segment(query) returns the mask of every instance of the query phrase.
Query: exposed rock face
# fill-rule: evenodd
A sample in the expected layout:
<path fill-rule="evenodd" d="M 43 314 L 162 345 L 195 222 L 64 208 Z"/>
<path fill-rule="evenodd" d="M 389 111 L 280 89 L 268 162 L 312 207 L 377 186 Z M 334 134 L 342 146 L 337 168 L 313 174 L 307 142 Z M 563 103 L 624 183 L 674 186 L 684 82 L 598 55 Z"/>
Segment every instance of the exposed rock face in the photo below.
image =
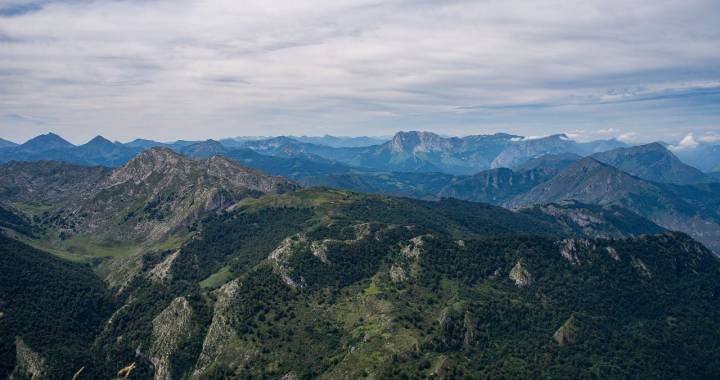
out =
<path fill-rule="evenodd" d="M 268 259 L 275 264 L 274 268 L 276 272 L 288 286 L 295 288 L 304 286 L 304 278 L 293 278 L 292 273 L 293 268 L 289 267 L 287 263 L 288 259 L 297 252 L 304 251 L 310 252 L 324 264 L 331 264 L 326 254 L 333 244 L 343 244 L 347 245 L 356 243 L 372 235 L 373 229 L 369 223 L 360 223 L 349 227 L 354 233 L 354 238 L 342 240 L 338 239 L 325 239 L 317 241 L 308 241 L 307 237 L 303 234 L 296 234 L 285 239 L 269 254 Z"/>
<path fill-rule="evenodd" d="M 574 314 L 553 334 L 553 338 L 557 344 L 561 346 L 575 342 L 577 334 L 576 320 Z"/>
<path fill-rule="evenodd" d="M 29 377 L 33 379 L 39 380 L 47 378 L 48 374 L 45 359 L 35 352 L 18 336 L 15 341 L 16 353 L 16 367 L 10 377 L 15 379 L 15 376 Z"/>
<path fill-rule="evenodd" d="M 639 275 L 648 280 L 652 279 L 653 278 L 653 274 L 647 264 L 639 258 L 632 256 L 631 259 L 632 264 L 634 268 L 635 268 Z"/>
<path fill-rule="evenodd" d="M 183 297 L 178 297 L 171 302 L 169 306 L 165 309 L 153 319 L 153 343 L 150 353 L 155 369 L 155 380 L 170 380 L 171 376 L 171 372 L 170 361 L 172 356 L 177 350 L 183 342 L 190 338 L 193 312 L 191 307 L 187 300 Z"/>
<path fill-rule="evenodd" d="M 412 172 L 416 173 L 441 172 L 456 174 L 473 174 L 489 168 L 493 159 L 518 136 L 500 133 L 492 135 L 480 135 L 446 138 L 430 132 L 410 131 L 397 133 L 392 140 L 380 145 L 371 146 L 364 148 L 349 150 L 331 150 L 313 151 L 318 155 L 355 166 L 399 172 Z"/>
<path fill-rule="evenodd" d="M 392 150 L 396 152 L 414 153 L 425 152 L 433 152 L 444 151 L 452 148 L 451 142 L 447 139 L 443 138 L 436 134 L 429 132 L 398 132 L 393 138 L 390 143 Z"/>
<path fill-rule="evenodd" d="M 268 259 L 275 263 L 274 267 L 275 271 L 289 287 L 293 288 L 302 287 L 302 281 L 299 285 L 290 275 L 292 268 L 289 268 L 286 264 L 287 259 L 296 251 L 307 247 L 307 240 L 305 236 L 301 234 L 296 234 L 285 239 L 269 255 Z M 324 256 L 324 250 L 322 254 Z"/>
<path fill-rule="evenodd" d="M 424 244 L 423 239 L 427 237 L 422 236 L 418 236 L 411 239 L 408 244 L 403 246 L 401 253 L 405 256 L 409 258 L 416 258 L 420 256 Z"/>
<path fill-rule="evenodd" d="M 582 249 L 587 249 L 591 248 L 592 243 L 586 239 L 565 239 L 560 242 L 560 246 L 559 251 L 562 256 L 567 260 L 574 265 L 582 265 L 579 254 Z"/>
<path fill-rule="evenodd" d="M 509 274 L 509 278 L 515 282 L 516 286 L 521 287 L 525 287 L 531 285 L 533 280 L 531 273 L 525 268 L 521 260 L 519 260 L 511 270 Z"/>
<path fill-rule="evenodd" d="M 390 269 L 389 273 L 390 275 L 391 280 L 396 283 L 405 281 L 407 277 L 404 269 L 400 266 L 393 265 Z"/>
<path fill-rule="evenodd" d="M 612 247 L 608 246 L 609 247 L 606 247 L 608 254 L 612 259 L 616 261 L 620 261 L 620 257 L 616 249 Z"/>
<path fill-rule="evenodd" d="M 142 268 L 142 255 L 134 255 L 127 257 L 120 257 L 110 260 L 105 261 L 100 267 L 99 270 L 101 273 L 105 273 L 104 280 L 110 288 L 113 288 L 118 294 L 123 292 L 133 278 L 141 274 Z"/>
<path fill-rule="evenodd" d="M 169 255 L 161 262 L 154 267 L 149 273 L 150 278 L 156 281 L 162 282 L 166 280 L 170 275 L 170 270 L 173 263 L 180 253 L 180 250 L 176 250 L 176 251 Z"/>
<path fill-rule="evenodd" d="M 202 379 L 203 375 L 212 365 L 215 361 L 219 360 L 228 355 L 232 355 L 232 346 L 233 342 L 238 340 L 235 330 L 232 324 L 232 303 L 237 294 L 239 287 L 239 281 L 236 279 L 226 284 L 216 291 L 217 296 L 217 300 L 215 304 L 212 322 L 209 327 L 204 341 L 202 351 L 198 359 L 195 370 L 193 374 L 193 378 L 198 379 Z M 233 361 L 241 361 L 247 359 L 242 357 L 235 357 Z"/>
<path fill-rule="evenodd" d="M 333 239 L 324 239 L 320 241 L 315 241 L 311 243 L 311 250 L 314 256 L 318 257 L 323 263 L 328 264 L 330 263 L 327 257 L 327 251 L 330 245 L 334 243 L 347 244 L 355 243 L 370 235 L 371 231 L 371 227 L 369 223 L 361 223 L 351 227 L 354 231 L 355 235 L 354 239 L 341 240 Z"/>
<path fill-rule="evenodd" d="M 463 343 L 463 348 L 466 350 L 470 349 L 475 340 L 477 331 L 476 330 L 476 324 L 470 312 L 466 311 L 464 316 L 463 325 L 464 332 Z"/>

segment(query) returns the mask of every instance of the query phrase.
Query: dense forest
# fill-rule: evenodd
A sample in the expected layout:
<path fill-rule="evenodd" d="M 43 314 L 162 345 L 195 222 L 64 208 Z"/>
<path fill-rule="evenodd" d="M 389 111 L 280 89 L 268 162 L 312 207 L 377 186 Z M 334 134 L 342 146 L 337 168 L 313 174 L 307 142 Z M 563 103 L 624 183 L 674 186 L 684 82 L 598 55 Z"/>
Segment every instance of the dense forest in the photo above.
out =
<path fill-rule="evenodd" d="M 711 252 L 684 234 L 664 232 L 652 223 L 637 224 L 622 238 L 597 238 L 537 210 L 514 212 L 493 206 L 450 200 L 431 202 L 368 195 L 325 189 L 310 189 L 246 200 L 230 210 L 212 214 L 188 226 L 180 249 L 150 248 L 137 255 L 84 263 L 70 263 L 5 236 L 0 241 L 0 261 L 6 274 L 0 281 L 3 378 L 14 372 L 17 379 L 28 374 L 27 364 L 18 365 L 18 353 L 26 346 L 40 362 L 40 378 L 67 379 L 83 366 L 82 378 L 114 378 L 122 367 L 134 364 L 130 378 L 270 379 L 361 378 L 390 379 L 457 378 L 710 378 L 720 371 L 720 335 L 714 327 L 720 322 L 720 262 Z M 622 230 L 624 221 L 608 217 L 606 231 Z M 572 204 L 571 211 L 602 215 L 602 210 Z M 109 273 L 125 275 L 125 281 L 117 282 Z"/>

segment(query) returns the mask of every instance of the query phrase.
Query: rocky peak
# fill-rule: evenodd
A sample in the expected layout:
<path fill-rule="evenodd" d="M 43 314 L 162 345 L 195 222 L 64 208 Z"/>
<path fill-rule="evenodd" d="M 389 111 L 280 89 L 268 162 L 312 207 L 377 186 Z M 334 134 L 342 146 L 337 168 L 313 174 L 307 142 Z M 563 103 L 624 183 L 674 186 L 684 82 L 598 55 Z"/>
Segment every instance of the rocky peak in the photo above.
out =
<path fill-rule="evenodd" d="M 408 132 L 398 132 L 390 142 L 392 151 L 410 153 L 436 151 L 441 151 L 451 147 L 450 141 L 432 132 L 410 131 Z"/>
<path fill-rule="evenodd" d="M 175 170 L 189 165 L 191 160 L 167 148 L 161 147 L 154 147 L 146 150 L 137 155 L 121 168 L 113 172 L 109 180 L 112 183 L 126 182 L 130 180 L 141 181 L 147 178 L 154 173 L 169 173 Z"/>

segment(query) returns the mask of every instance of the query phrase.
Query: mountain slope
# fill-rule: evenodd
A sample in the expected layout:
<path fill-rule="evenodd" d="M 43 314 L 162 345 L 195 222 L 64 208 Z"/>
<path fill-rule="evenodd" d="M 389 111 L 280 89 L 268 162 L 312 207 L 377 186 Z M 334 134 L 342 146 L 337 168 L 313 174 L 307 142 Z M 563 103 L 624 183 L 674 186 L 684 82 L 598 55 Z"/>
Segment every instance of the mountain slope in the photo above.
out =
<path fill-rule="evenodd" d="M 76 206 L 61 216 L 62 224 L 69 224 L 69 233 L 95 233 L 111 240 L 135 239 L 139 238 L 156 240 L 178 228 L 190 224 L 194 220 L 209 212 L 221 210 L 244 198 L 272 192 L 282 192 L 294 189 L 296 185 L 282 178 L 266 176 L 253 170 L 245 168 L 225 158 L 217 157 L 201 160 L 193 160 L 165 148 L 152 148 L 141 153 L 121 168 L 117 169 L 90 190 L 88 195 L 76 202 Z"/>
<path fill-rule="evenodd" d="M 141 148 L 131 148 L 119 143 L 114 143 L 101 136 L 98 136 L 88 142 L 75 148 L 72 152 L 77 158 L 79 162 L 83 162 L 92 165 L 99 165 L 116 167 L 124 164 L 134 156 L 140 152 Z"/>
<path fill-rule="evenodd" d="M 495 168 L 501 167 L 512 168 L 517 167 L 532 159 L 547 155 L 575 154 L 584 156 L 593 153 L 624 146 L 624 144 L 616 140 L 601 140 L 583 143 L 579 143 L 572 140 L 564 134 L 560 134 L 539 138 L 531 138 L 519 140 L 514 142 L 496 156 L 490 167 Z"/>
<path fill-rule="evenodd" d="M 566 169 L 550 180 L 535 187 L 526 193 L 517 196 L 504 204 L 511 207 L 543 204 L 568 200 L 575 200 L 585 203 L 604 205 L 618 205 L 624 207 L 649 219 L 667 229 L 686 232 L 716 251 L 720 248 L 720 216 L 717 209 L 720 204 L 720 185 L 714 184 L 691 186 L 683 186 L 654 183 L 630 175 L 615 168 L 589 157 L 581 160 Z"/>
<path fill-rule="evenodd" d="M 3 201 L 10 202 L 49 203 L 61 203 L 88 194 L 96 184 L 100 182 L 110 175 L 111 169 L 103 167 L 94 167 L 82 166 L 59 162 L 46 161 L 38 162 L 12 162 L 0 165 L 0 197 Z"/>
<path fill-rule="evenodd" d="M 660 143 L 653 143 L 629 148 L 620 148 L 592 155 L 592 157 L 599 161 L 615 167 L 625 172 L 641 178 L 656 182 L 680 184 L 690 184 L 710 182 L 714 180 L 699 170 L 683 163 Z"/>
<path fill-rule="evenodd" d="M 45 371 L 52 377 L 66 378 L 83 364 L 91 378 L 114 378 L 119 369 L 134 363 L 133 378 L 363 378 L 392 379 L 408 377 L 463 378 L 571 377 L 575 376 L 677 378 L 687 371 L 703 378 L 717 372 L 720 355 L 717 311 L 720 301 L 714 296 L 720 276 L 720 261 L 696 241 L 681 233 L 665 233 L 660 227 L 622 208 L 567 203 L 513 211 L 485 204 L 446 199 L 431 202 L 319 188 L 299 189 L 287 180 L 266 176 L 221 157 L 193 160 L 163 147 L 143 152 L 121 168 L 101 176 L 84 194 L 66 198 L 36 196 L 42 199 L 65 199 L 53 219 L 32 218 L 33 227 L 51 229 L 57 219 L 70 235 L 115 242 L 158 240 L 155 246 L 66 268 L 56 264 L 45 289 L 40 281 L 29 286 L 23 274 L 45 265 L 12 258 L 0 267 L 12 271 L 20 285 L 0 294 L 0 301 L 22 297 L 32 303 L 31 293 L 60 294 L 50 307 L 63 300 L 89 320 L 87 330 L 77 335 L 73 324 L 65 331 L 54 330 L 67 319 L 48 321 L 18 312 L 0 302 L 0 313 L 9 310 L 17 317 L 5 334 L 12 337 L 18 326 L 35 326 L 36 338 L 2 339 L 3 355 L 21 354 L 21 363 L 51 363 Z M 583 159 L 561 171 L 613 171 L 646 185 L 660 186 L 630 176 L 591 159 Z M 190 233 L 178 243 L 167 242 L 174 228 Z M 75 289 L 70 299 L 60 290 L 76 286 L 76 280 L 91 289 Z M 31 243 L 44 244 L 50 233 L 38 233 Z M 33 202 L 33 193 L 24 189 L 21 201 Z M 102 275 L 105 285 L 95 287 L 95 273 Z M 14 371 L 16 361 L 8 359 L 4 371 Z M 40 251 L 35 261 L 55 259 Z M 706 185 L 693 191 L 712 191 L 712 185 Z M 97 305 L 98 311 L 85 311 L 87 304 Z M 35 181 L 17 181 L 27 189 Z M 54 276 L 62 276 L 66 283 L 57 285 Z M 36 257 L 12 248 L 26 259 Z M 109 290 L 113 302 L 105 302 Z"/>
<path fill-rule="evenodd" d="M 116 315 L 119 326 L 104 331 L 97 340 L 101 350 L 124 358 L 139 357 L 138 375 L 149 377 L 158 371 L 207 378 L 275 377 L 328 379 L 369 377 L 385 379 L 419 376 L 443 378 L 511 378 L 543 374 L 561 378 L 596 373 L 603 377 L 675 378 L 687 371 L 704 376 L 715 372 L 720 352 L 712 343 L 720 338 L 713 326 L 720 321 L 714 311 L 719 304 L 712 291 L 717 285 L 720 262 L 706 249 L 683 234 L 670 233 L 613 240 L 590 239 L 565 234 L 567 225 L 544 213 L 541 218 L 496 207 L 453 200 L 426 202 L 319 189 L 309 189 L 245 201 L 229 212 L 204 220 L 197 236 L 174 253 L 147 255 L 145 271 L 122 293 L 135 295 Z M 171 257 L 169 273 L 160 283 L 150 274 Z M 178 343 L 156 351 L 165 334 L 172 334 Z M 213 302 L 209 307 L 197 294 L 207 294 Z M 151 317 L 131 318 L 147 312 Z M 154 324 L 164 320 L 165 328 Z"/>
<path fill-rule="evenodd" d="M 78 369 L 87 366 L 84 376 L 93 377 L 99 375 L 90 364 L 94 361 L 91 351 L 93 341 L 106 322 L 115 306 L 103 283 L 87 266 L 64 261 L 0 234 L 0 266 L 4 274 L 0 277 L 0 377 L 7 378 L 13 372 L 12 378 L 71 378 Z"/>
<path fill-rule="evenodd" d="M 46 134 L 37 136 L 18 146 L 15 150 L 30 153 L 34 153 L 46 150 L 55 150 L 75 147 L 75 146 L 58 135 L 53 133 L 48 133 Z"/>
<path fill-rule="evenodd" d="M 8 148 L 17 146 L 18 144 L 15 143 L 11 141 L 0 138 L 0 149 L 4 148 Z"/>
<path fill-rule="evenodd" d="M 357 151 L 354 157 L 344 162 L 355 166 L 372 168 L 382 170 L 413 172 L 442 172 L 452 174 L 471 174 L 489 167 L 491 161 L 516 136 L 505 134 L 470 136 L 459 138 L 445 138 L 429 132 L 410 131 L 397 133 L 392 140 L 384 144 L 367 148 L 361 151 Z"/>
<path fill-rule="evenodd" d="M 690 149 L 678 150 L 675 152 L 682 161 L 705 172 L 713 172 L 720 171 L 720 145 L 704 144 L 694 149 Z"/>

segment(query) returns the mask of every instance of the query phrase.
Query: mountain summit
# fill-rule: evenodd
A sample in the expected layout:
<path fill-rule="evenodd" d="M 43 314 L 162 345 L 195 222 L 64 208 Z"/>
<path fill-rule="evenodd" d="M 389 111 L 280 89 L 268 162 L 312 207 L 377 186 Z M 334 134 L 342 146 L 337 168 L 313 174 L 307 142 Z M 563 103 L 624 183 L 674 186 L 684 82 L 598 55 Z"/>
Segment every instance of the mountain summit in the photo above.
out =
<path fill-rule="evenodd" d="M 711 178 L 697 169 L 682 162 L 662 144 L 656 142 L 644 145 L 625 148 L 619 148 L 604 152 L 594 154 L 592 157 L 599 161 L 603 162 L 635 176 L 652 181 L 666 183 L 687 184 L 713 182 Z"/>
<path fill-rule="evenodd" d="M 36 137 L 29 140 L 23 144 L 19 145 L 16 149 L 28 152 L 37 152 L 46 150 L 50 150 L 72 148 L 75 146 L 58 135 L 53 133 L 48 133 Z"/>
<path fill-rule="evenodd" d="M 216 156 L 200 160 L 194 160 L 179 154 L 167 148 L 151 148 L 139 154 L 122 167 L 115 170 L 85 196 L 75 201 L 76 205 L 67 217 L 73 227 L 72 232 L 84 234 L 93 233 L 108 241 L 141 239 L 156 240 L 210 212 L 222 210 L 247 197 L 255 197 L 268 193 L 281 193 L 298 187 L 284 178 L 267 176 L 254 170 L 243 167 L 227 158 Z"/>
<path fill-rule="evenodd" d="M 450 141 L 434 133 L 428 132 L 410 131 L 412 132 L 400 132 L 395 135 L 391 141 L 390 144 L 392 151 L 406 153 L 431 152 L 441 152 L 450 149 L 453 147 Z"/>

